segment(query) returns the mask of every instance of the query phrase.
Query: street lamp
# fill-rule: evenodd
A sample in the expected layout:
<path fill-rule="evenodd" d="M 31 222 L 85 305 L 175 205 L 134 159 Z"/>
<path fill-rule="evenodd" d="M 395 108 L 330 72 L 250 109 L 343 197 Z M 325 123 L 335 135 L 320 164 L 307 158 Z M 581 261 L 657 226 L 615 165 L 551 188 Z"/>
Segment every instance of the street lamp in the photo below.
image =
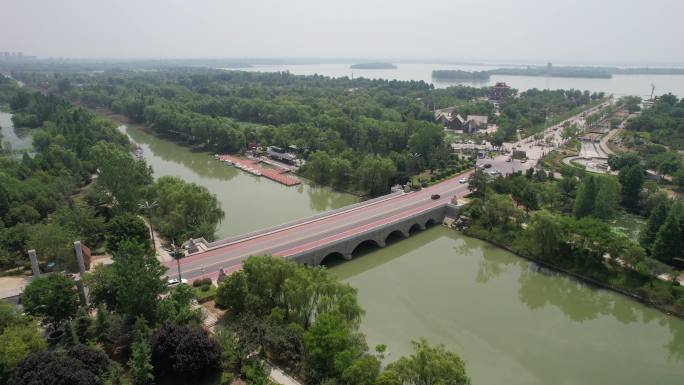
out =
<path fill-rule="evenodd" d="M 156 244 L 153 231 L 151 217 L 151 213 L 152 209 L 158 205 L 157 201 L 153 201 L 151 202 L 147 200 L 143 200 L 139 205 L 140 209 L 144 210 L 147 214 L 148 223 L 149 223 L 150 238 L 153 244 L 153 249 L 156 255 Z"/>
<path fill-rule="evenodd" d="M 177 264 L 178 278 L 178 282 L 181 283 L 181 276 L 180 259 L 182 259 L 185 255 L 185 254 L 182 248 L 175 245 L 175 242 L 172 241 L 172 250 L 171 254 L 172 258 L 176 260 Z"/>

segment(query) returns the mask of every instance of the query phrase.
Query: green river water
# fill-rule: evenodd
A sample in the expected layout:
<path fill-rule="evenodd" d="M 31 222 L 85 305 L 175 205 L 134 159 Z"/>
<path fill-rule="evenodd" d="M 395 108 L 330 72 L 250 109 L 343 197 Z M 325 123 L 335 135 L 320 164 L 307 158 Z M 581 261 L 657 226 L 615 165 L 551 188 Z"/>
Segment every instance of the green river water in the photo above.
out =
<path fill-rule="evenodd" d="M 359 290 L 359 301 L 366 312 L 361 327 L 371 347 L 380 343 L 386 344 L 389 352 L 388 362 L 410 352 L 410 339 L 425 337 L 432 343 L 442 343 L 462 356 L 475 385 L 516 384 L 659 384 L 684 384 L 684 322 L 609 291 L 595 289 L 577 281 L 542 269 L 510 253 L 436 225 L 407 239 L 391 242 L 386 248 L 361 251 L 352 261 L 331 265 L 332 272 Z M 141 147 L 146 160 L 154 169 L 155 176 L 173 175 L 205 186 L 218 196 L 227 216 L 216 234 L 220 237 L 247 232 L 356 202 L 358 198 L 307 184 L 291 188 L 222 165 L 207 154 L 197 153 L 134 128 L 121 127 Z"/>

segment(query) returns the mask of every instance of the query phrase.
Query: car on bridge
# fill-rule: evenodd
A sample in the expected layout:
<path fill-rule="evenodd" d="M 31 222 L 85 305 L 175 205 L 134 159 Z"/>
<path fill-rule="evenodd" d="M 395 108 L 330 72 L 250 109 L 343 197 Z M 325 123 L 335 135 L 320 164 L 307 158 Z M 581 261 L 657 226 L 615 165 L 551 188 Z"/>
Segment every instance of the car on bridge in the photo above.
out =
<path fill-rule="evenodd" d="M 438 194 L 432 194 L 431 197 L 431 199 L 435 200 L 440 199 L 441 196 Z"/>
<path fill-rule="evenodd" d="M 465 178 L 460 178 L 459 181 L 460 184 L 464 184 L 467 183 L 467 179 Z"/>

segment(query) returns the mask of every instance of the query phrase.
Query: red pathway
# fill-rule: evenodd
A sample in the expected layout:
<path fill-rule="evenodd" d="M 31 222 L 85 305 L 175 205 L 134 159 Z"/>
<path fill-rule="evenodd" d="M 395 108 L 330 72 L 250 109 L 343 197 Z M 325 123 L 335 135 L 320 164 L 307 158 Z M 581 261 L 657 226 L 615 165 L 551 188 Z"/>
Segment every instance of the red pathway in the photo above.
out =
<path fill-rule="evenodd" d="M 260 166 L 258 161 L 249 159 L 244 159 L 229 155 L 219 155 L 218 159 L 222 161 L 227 161 L 246 171 L 254 175 L 260 175 L 280 183 L 287 186 L 292 186 L 300 184 L 300 180 L 292 176 L 284 175 L 288 170 L 280 168 L 268 168 Z"/>

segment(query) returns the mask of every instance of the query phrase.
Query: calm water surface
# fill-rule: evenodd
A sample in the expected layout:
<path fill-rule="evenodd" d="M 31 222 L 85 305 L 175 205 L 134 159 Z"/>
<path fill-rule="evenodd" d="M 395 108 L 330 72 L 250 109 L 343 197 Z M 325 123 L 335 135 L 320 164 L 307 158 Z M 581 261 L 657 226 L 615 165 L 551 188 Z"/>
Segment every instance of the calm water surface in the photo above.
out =
<path fill-rule="evenodd" d="M 334 264 L 332 272 L 359 290 L 359 299 L 366 313 L 361 326 L 371 348 L 377 344 L 386 344 L 390 355 L 388 362 L 411 352 L 409 340 L 425 336 L 431 343 L 442 343 L 462 356 L 475 385 L 516 384 L 582 384 L 586 385 L 627 384 L 684 384 L 684 322 L 609 291 L 593 289 L 575 280 L 544 270 L 508 252 L 438 226 L 380 249 L 370 251 L 349 262 Z"/>
<path fill-rule="evenodd" d="M 12 121 L 12 114 L 4 112 L 0 112 L 0 134 L 1 132 L 0 141 L 5 149 L 6 148 L 19 153 L 24 150 L 30 150 L 32 147 L 32 135 L 30 134 L 29 129 L 21 128 L 15 128 Z"/>
<path fill-rule="evenodd" d="M 680 97 L 684 97 L 684 75 L 615 75 L 610 79 L 593 79 L 571 78 L 515 76 L 491 76 L 488 81 L 480 82 L 448 82 L 432 81 L 432 70 L 444 70 L 457 69 L 469 71 L 480 71 L 503 67 L 499 65 L 470 65 L 397 63 L 398 69 L 380 69 L 376 70 L 362 69 L 350 69 L 351 62 L 345 64 L 303 64 L 281 65 L 256 65 L 242 70 L 267 72 L 286 71 L 299 75 L 309 75 L 318 74 L 333 77 L 354 76 L 374 79 L 409 80 L 423 81 L 434 84 L 438 88 L 442 88 L 457 84 L 471 85 L 478 87 L 492 85 L 496 82 L 505 82 L 521 91 L 532 88 L 545 89 L 576 89 L 611 93 L 617 96 L 634 95 L 649 96 L 651 91 L 651 84 L 656 85 L 656 94 L 662 94 L 670 92 Z"/>
<path fill-rule="evenodd" d="M 130 139 L 142 148 L 144 158 L 153 169 L 155 177 L 170 175 L 204 186 L 216 195 L 226 215 L 224 220 L 217 229 L 217 238 L 241 234 L 280 224 L 323 211 L 338 208 L 357 202 L 358 198 L 352 195 L 336 192 L 329 188 L 316 186 L 307 182 L 295 187 L 287 187 L 263 178 L 257 177 L 234 168 L 226 166 L 215 160 L 208 153 L 194 152 L 187 148 L 149 134 L 134 126 L 121 126 L 120 130 L 126 132 Z"/>

